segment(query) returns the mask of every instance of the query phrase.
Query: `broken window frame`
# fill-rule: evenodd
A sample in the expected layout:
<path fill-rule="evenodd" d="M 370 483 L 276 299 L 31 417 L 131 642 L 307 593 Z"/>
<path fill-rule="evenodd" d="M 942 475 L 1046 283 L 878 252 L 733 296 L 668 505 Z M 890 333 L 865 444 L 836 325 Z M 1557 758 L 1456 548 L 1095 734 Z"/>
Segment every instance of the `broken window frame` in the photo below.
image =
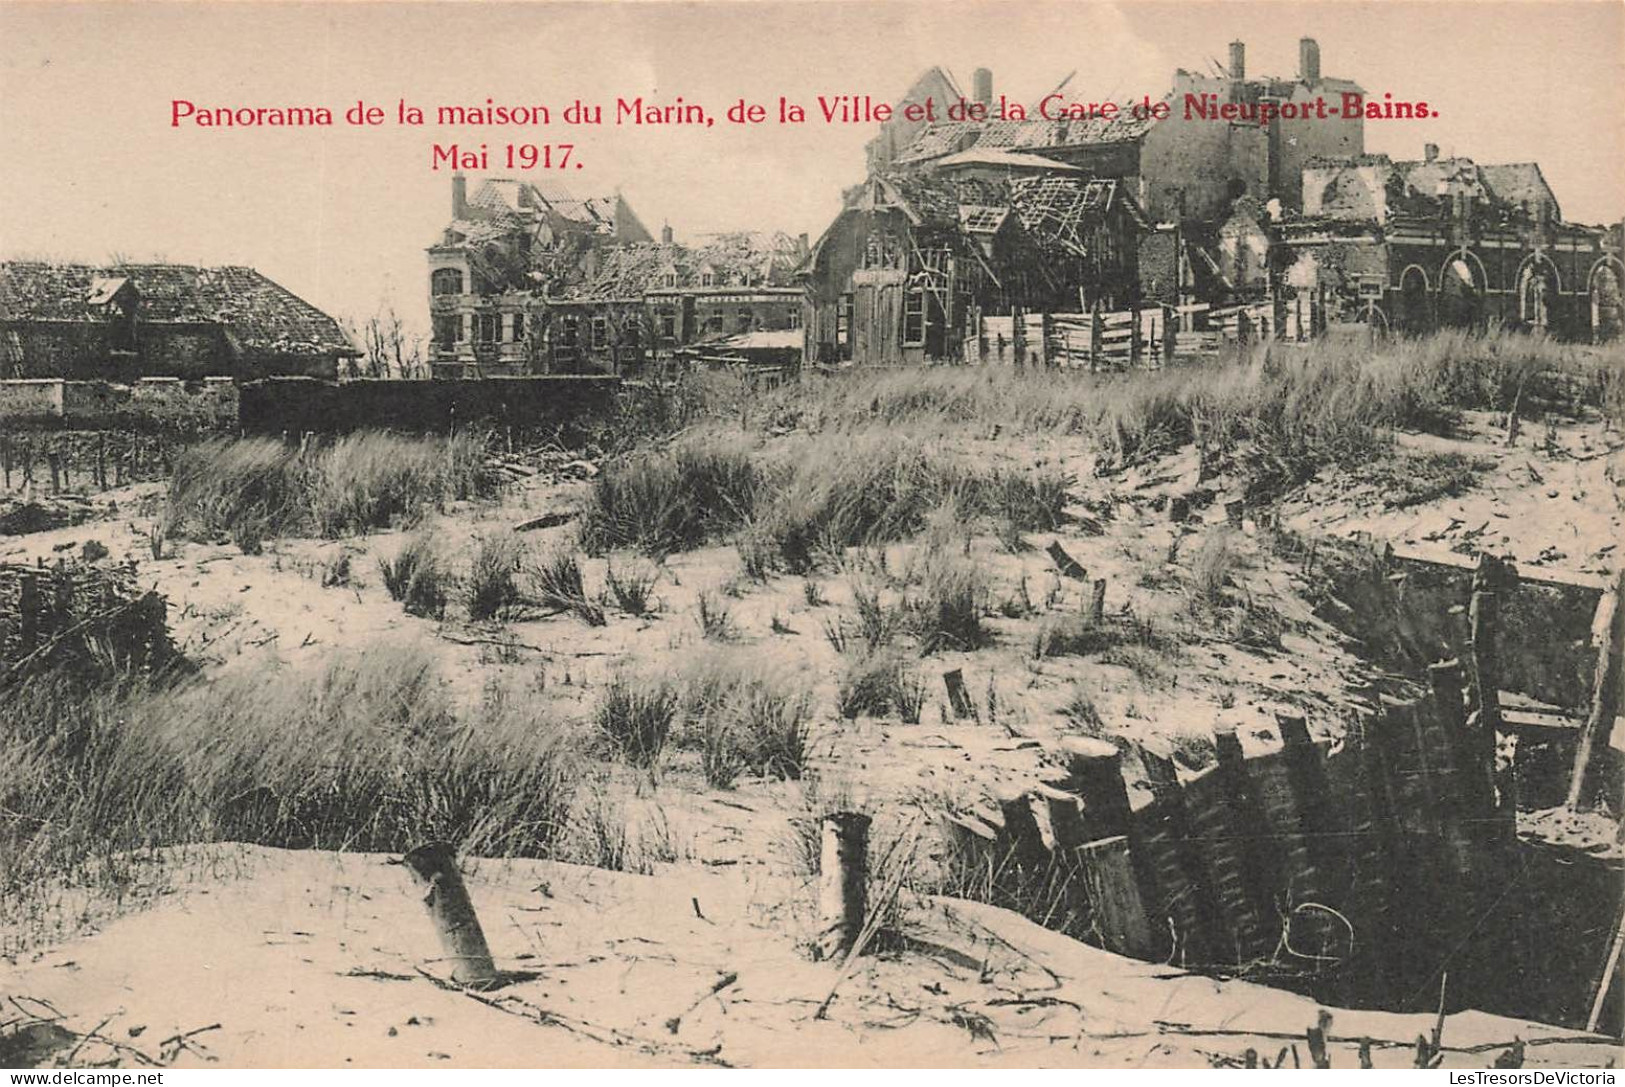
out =
<path fill-rule="evenodd" d="M 903 346 L 910 347 L 925 346 L 928 325 L 926 292 L 922 285 L 910 284 L 905 289 L 903 302 L 902 337 Z"/>
<path fill-rule="evenodd" d="M 446 267 L 434 270 L 431 274 L 431 295 L 435 297 L 459 295 L 464 294 L 464 275 L 461 269 Z"/>

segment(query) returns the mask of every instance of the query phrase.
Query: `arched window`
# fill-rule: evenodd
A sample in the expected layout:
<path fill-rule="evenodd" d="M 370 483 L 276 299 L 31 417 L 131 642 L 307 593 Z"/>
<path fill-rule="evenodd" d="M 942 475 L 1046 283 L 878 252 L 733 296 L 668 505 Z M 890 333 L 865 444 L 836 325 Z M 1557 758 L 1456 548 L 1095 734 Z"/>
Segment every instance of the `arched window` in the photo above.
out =
<path fill-rule="evenodd" d="M 450 295 L 456 295 L 464 293 L 464 277 L 461 270 L 454 268 L 443 268 L 433 271 L 431 278 L 431 292 L 433 296 Z"/>

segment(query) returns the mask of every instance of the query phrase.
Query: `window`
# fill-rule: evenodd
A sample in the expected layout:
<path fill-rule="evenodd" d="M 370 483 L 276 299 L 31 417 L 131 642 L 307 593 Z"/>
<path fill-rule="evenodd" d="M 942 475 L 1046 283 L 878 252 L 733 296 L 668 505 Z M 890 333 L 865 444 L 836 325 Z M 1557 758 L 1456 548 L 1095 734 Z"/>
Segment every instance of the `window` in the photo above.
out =
<path fill-rule="evenodd" d="M 438 314 L 433 316 L 434 340 L 436 346 L 444 350 L 452 350 L 460 337 L 461 319 L 459 315 L 453 314 Z"/>
<path fill-rule="evenodd" d="M 511 334 L 511 340 L 514 342 L 521 342 L 524 338 L 524 334 L 525 318 L 523 313 L 516 313 L 512 315 Z"/>
<path fill-rule="evenodd" d="M 723 314 L 719 311 L 711 313 L 707 318 L 705 327 L 709 332 L 718 333 L 722 332 L 724 327 L 724 319 Z"/>
<path fill-rule="evenodd" d="M 838 346 L 845 347 L 850 344 L 853 298 L 852 294 L 843 294 L 837 307 L 836 328 L 836 342 Z"/>
<path fill-rule="evenodd" d="M 592 317 L 592 346 L 596 348 L 605 346 L 608 341 L 608 322 L 606 317 L 602 315 Z"/>
<path fill-rule="evenodd" d="M 620 341 L 621 346 L 630 349 L 636 349 L 641 346 L 642 330 L 642 318 L 634 314 L 625 324 L 621 330 Z"/>
<path fill-rule="evenodd" d="M 801 328 L 802 315 L 799 308 L 793 307 L 787 311 L 787 319 L 786 328 L 793 330 Z"/>
<path fill-rule="evenodd" d="M 561 324 L 561 330 L 560 347 L 573 348 L 577 346 L 579 333 L 579 317 L 574 314 L 564 315 Z"/>
<path fill-rule="evenodd" d="M 675 288 L 677 285 L 677 276 L 675 272 L 667 272 L 663 277 L 663 285 L 668 288 Z"/>
<path fill-rule="evenodd" d="M 435 296 L 463 294 L 464 277 L 461 270 L 454 268 L 442 268 L 434 271 L 431 277 L 431 293 Z"/>
<path fill-rule="evenodd" d="M 755 326 L 755 320 L 754 315 L 751 309 L 747 307 L 742 307 L 737 311 L 738 331 L 743 332 L 749 332 L 753 330 Z"/>
<path fill-rule="evenodd" d="M 500 314 L 477 314 L 476 319 L 476 339 L 481 344 L 498 342 L 501 337 L 501 325 L 502 319 Z"/>
<path fill-rule="evenodd" d="M 706 271 L 701 274 L 700 285 L 703 287 L 710 287 L 714 285 L 715 277 L 711 271 Z"/>
<path fill-rule="evenodd" d="M 922 346 L 925 340 L 926 320 L 926 308 L 924 291 L 918 288 L 909 288 L 905 294 L 904 304 L 903 337 L 904 344 L 910 346 Z"/>
<path fill-rule="evenodd" d="M 676 314 L 672 309 L 662 309 L 659 314 L 659 325 L 661 338 L 667 340 L 675 340 L 677 335 Z"/>

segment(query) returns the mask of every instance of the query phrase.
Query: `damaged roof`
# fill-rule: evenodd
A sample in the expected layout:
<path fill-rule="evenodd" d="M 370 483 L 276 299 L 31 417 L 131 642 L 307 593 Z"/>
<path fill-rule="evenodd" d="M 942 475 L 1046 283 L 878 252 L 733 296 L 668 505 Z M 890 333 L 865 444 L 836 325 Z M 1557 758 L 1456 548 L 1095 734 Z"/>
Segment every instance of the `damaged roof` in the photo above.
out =
<path fill-rule="evenodd" d="M 970 151 L 1036 152 L 1139 140 L 1157 121 L 1150 117 L 1134 117 L 1129 105 L 1122 105 L 1115 116 L 1055 120 L 1039 118 L 1020 121 L 996 120 L 981 122 L 939 122 L 928 125 L 896 159 L 896 165 L 909 165 Z"/>
<path fill-rule="evenodd" d="M 606 249 L 581 267 L 559 291 L 560 297 L 572 300 L 634 299 L 654 290 L 689 289 L 700 287 L 793 287 L 794 275 L 805 256 L 799 240 L 781 232 L 730 232 L 702 236 L 701 245 L 634 244 Z"/>
<path fill-rule="evenodd" d="M 1331 171 L 1372 166 L 1383 168 L 1391 185 L 1403 196 L 1434 199 L 1465 190 L 1473 199 L 1485 199 L 1508 210 L 1533 210 L 1544 202 L 1554 208 L 1554 217 L 1561 218 L 1554 195 L 1537 163 L 1478 164 L 1468 157 L 1456 156 L 1418 160 L 1393 160 L 1384 154 L 1365 154 L 1343 158 L 1315 157 L 1306 164 L 1306 168 Z"/>
<path fill-rule="evenodd" d="M 253 350 L 285 354 L 356 353 L 336 320 L 250 267 L 233 266 L 211 268 L 171 264 L 124 264 L 105 268 L 78 264 L 30 261 L 0 262 L 0 322 L 99 322 L 106 319 L 105 306 L 128 285 L 139 299 L 139 321 L 150 323 L 219 325 L 240 345 Z"/>
<path fill-rule="evenodd" d="M 1083 247 L 1079 231 L 1109 214 L 1119 204 L 1137 225 L 1148 230 L 1150 221 L 1117 179 L 1084 177 L 1076 173 L 1056 172 L 1037 176 L 990 180 L 958 178 L 943 175 L 897 174 L 879 179 L 904 205 L 918 222 L 938 229 L 949 228 L 975 233 L 995 232 L 1012 213 L 1026 233 L 1037 242 L 1075 251 Z"/>

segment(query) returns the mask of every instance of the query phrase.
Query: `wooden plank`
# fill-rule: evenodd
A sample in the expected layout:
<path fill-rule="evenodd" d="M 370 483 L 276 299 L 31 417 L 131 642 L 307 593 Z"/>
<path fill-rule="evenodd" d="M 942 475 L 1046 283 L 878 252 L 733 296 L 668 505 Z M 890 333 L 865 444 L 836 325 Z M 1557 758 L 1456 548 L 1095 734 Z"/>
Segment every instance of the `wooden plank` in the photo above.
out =
<path fill-rule="evenodd" d="M 1625 602 L 1625 571 L 1621 571 L 1615 586 L 1601 598 L 1593 622 L 1593 640 L 1598 650 L 1590 711 L 1579 736 L 1566 804 L 1570 809 L 1587 809 L 1595 802 L 1603 759 L 1608 747 L 1608 739 L 1625 698 Z"/>
<path fill-rule="evenodd" d="M 1135 876 L 1127 837 L 1119 835 L 1095 841 L 1078 848 L 1074 854 L 1088 896 L 1095 925 L 1105 948 L 1116 953 L 1141 958 L 1154 954 L 1154 945 L 1146 913 Z"/>

